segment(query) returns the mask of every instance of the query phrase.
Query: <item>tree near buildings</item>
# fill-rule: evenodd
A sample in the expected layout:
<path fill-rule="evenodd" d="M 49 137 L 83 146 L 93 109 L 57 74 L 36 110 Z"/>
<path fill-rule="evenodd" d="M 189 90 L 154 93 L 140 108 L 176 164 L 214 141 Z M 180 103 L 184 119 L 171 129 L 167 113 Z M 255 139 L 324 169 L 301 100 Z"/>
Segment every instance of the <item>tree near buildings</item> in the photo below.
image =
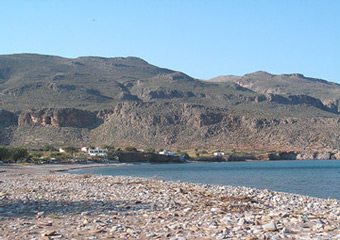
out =
<path fill-rule="evenodd" d="M 5 162 L 9 162 L 11 160 L 17 161 L 19 160 L 23 160 L 29 156 L 27 149 L 23 148 L 14 148 L 0 147 L 0 160 Z"/>
<path fill-rule="evenodd" d="M 0 147 L 0 160 L 5 162 L 5 161 L 9 159 L 10 155 L 10 150 L 9 152 L 8 148 L 1 146 Z"/>
<path fill-rule="evenodd" d="M 54 146 L 50 145 L 44 145 L 41 149 L 41 151 L 47 151 L 51 152 L 52 151 L 57 151 L 57 150 Z"/>
<path fill-rule="evenodd" d="M 74 155 L 72 154 L 79 151 L 78 148 L 70 146 L 69 146 L 64 148 L 62 148 L 66 151 L 64 152 L 71 153 L 71 155 Z"/>
<path fill-rule="evenodd" d="M 10 151 L 11 155 L 11 159 L 15 161 L 22 160 L 28 157 L 29 155 L 27 149 L 21 148 L 11 148 Z"/>

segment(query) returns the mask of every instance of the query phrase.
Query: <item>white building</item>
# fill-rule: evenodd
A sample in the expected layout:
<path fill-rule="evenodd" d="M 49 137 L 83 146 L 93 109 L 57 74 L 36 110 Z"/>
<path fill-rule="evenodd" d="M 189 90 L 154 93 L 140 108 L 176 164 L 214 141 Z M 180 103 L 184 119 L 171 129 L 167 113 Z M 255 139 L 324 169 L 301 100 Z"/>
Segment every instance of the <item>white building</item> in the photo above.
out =
<path fill-rule="evenodd" d="M 88 148 L 86 147 L 82 147 L 81 150 L 83 152 L 88 152 Z"/>
<path fill-rule="evenodd" d="M 158 153 L 162 155 L 175 156 L 175 153 L 170 151 L 165 150 Z"/>
<path fill-rule="evenodd" d="M 214 156 L 223 156 L 228 154 L 224 152 L 214 152 Z"/>
<path fill-rule="evenodd" d="M 108 149 L 98 149 L 100 148 L 93 149 L 89 148 L 88 150 L 88 154 L 91 156 L 107 156 Z"/>

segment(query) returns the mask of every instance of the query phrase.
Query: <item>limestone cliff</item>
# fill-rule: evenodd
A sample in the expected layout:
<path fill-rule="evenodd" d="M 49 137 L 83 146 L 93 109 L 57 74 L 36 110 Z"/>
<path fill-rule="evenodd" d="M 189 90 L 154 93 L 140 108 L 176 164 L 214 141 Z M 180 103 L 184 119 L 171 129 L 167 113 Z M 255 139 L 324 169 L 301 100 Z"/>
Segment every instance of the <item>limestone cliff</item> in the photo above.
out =
<path fill-rule="evenodd" d="M 88 111 L 81 110 L 77 109 L 44 109 L 40 110 L 34 110 L 20 114 L 18 117 L 18 126 L 44 126 L 65 127 L 88 128 L 92 128 L 99 122 L 97 118 L 95 113 Z"/>
<path fill-rule="evenodd" d="M 35 54 L 0 55 L 0 114 L 0 144 L 19 146 L 36 146 L 51 144 L 56 146 L 71 145 L 77 146 L 111 144 L 118 146 L 126 146 L 179 149 L 190 148 L 221 149 L 243 148 L 301 152 L 302 155 L 293 157 L 303 159 L 308 157 L 307 153 L 334 152 L 340 152 L 340 97 L 340 85 L 323 80 L 306 77 L 301 74 L 289 74 L 275 75 L 261 71 L 240 77 L 234 76 L 221 77 L 212 81 L 203 81 L 189 76 L 184 73 L 154 66 L 141 59 L 133 57 L 122 58 L 82 57 L 73 59 Z M 327 158 L 326 154 L 317 158 Z"/>
<path fill-rule="evenodd" d="M 340 118 L 330 118 L 318 117 L 308 118 L 284 117 L 280 118 L 270 117 L 258 117 L 230 114 L 223 109 L 216 109 L 208 108 L 198 105 L 191 105 L 187 104 L 177 105 L 165 104 L 124 103 L 117 106 L 107 115 L 103 124 L 92 132 L 92 139 L 95 144 L 103 143 L 107 144 L 144 147 L 160 147 L 193 148 L 197 147 L 218 148 L 239 148 L 285 150 L 315 150 L 326 149 L 330 150 L 340 148 Z"/>
<path fill-rule="evenodd" d="M 187 148 L 226 149 L 238 148 L 251 149 L 262 149 L 282 151 L 318 152 L 322 151 L 335 152 L 340 148 L 340 118 L 314 117 L 256 117 L 231 113 L 225 108 L 206 107 L 198 104 L 143 103 L 139 102 L 124 102 L 110 109 L 94 112 L 76 109 L 52 109 L 34 110 L 16 115 L 7 111 L 1 111 L 0 115 L 3 125 L 1 129 L 1 138 L 2 144 L 22 145 L 33 146 L 46 144 L 61 145 L 97 145 L 108 144 L 122 147 L 127 146 L 181 149 Z M 294 156 L 301 159 L 307 156 Z"/>

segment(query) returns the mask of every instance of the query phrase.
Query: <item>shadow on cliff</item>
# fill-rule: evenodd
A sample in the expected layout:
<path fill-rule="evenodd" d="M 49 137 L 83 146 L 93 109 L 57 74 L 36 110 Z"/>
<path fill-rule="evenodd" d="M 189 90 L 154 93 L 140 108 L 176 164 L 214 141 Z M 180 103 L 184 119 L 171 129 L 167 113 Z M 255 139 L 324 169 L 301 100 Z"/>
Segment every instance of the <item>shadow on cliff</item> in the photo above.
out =
<path fill-rule="evenodd" d="M 88 126 L 86 126 L 87 129 L 92 130 L 97 128 L 104 123 L 104 120 L 102 119 L 96 118 L 96 119 L 93 124 L 92 124 Z"/>

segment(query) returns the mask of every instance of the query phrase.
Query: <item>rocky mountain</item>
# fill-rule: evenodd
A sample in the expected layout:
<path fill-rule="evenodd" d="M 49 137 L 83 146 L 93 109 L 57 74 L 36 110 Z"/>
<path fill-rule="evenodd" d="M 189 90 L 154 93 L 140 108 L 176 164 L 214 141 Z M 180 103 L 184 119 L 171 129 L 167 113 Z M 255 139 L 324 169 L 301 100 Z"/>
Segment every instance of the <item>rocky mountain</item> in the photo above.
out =
<path fill-rule="evenodd" d="M 307 77 L 301 74 L 287 74 L 275 75 L 262 71 L 258 71 L 258 72 L 247 74 L 243 76 L 234 76 L 230 75 L 217 77 L 209 80 L 211 82 L 218 82 L 235 83 L 241 86 L 252 90 L 258 93 L 263 94 L 295 95 L 300 95 L 313 97 L 319 99 L 322 103 L 331 108 L 339 109 L 340 103 L 340 85 L 336 83 L 325 81 L 325 80 Z"/>
<path fill-rule="evenodd" d="M 195 79 L 183 73 L 154 66 L 139 58 L 134 57 L 120 58 L 83 57 L 74 59 L 32 54 L 0 55 L 0 114 L 0 143 L 6 145 L 23 146 L 34 146 L 46 144 L 52 144 L 56 146 L 73 145 L 93 145 L 112 144 L 116 146 L 127 146 L 181 149 L 186 148 L 229 149 L 237 148 L 279 150 L 318 151 L 337 151 L 340 147 L 339 85 L 319 79 L 306 78 L 299 74 L 273 75 L 262 71 L 240 77 L 234 76 L 220 77 L 207 81 Z"/>

